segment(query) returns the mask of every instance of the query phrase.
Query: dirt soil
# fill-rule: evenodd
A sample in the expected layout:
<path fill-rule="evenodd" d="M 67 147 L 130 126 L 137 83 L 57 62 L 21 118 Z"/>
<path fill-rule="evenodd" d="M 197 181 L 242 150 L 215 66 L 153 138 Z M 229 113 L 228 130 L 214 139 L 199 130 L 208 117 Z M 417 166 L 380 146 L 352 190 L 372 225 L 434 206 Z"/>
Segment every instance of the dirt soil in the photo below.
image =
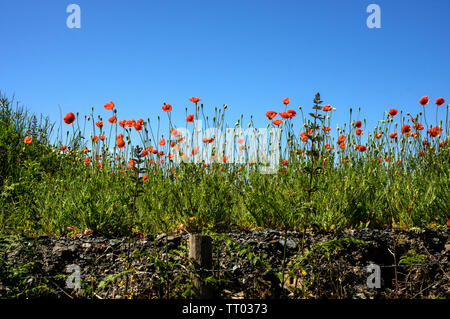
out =
<path fill-rule="evenodd" d="M 315 231 L 307 232 L 303 238 L 302 232 L 269 230 L 238 230 L 217 234 L 211 234 L 213 241 L 213 268 L 203 273 L 215 298 L 342 298 L 350 299 L 431 298 L 450 298 L 450 274 L 449 261 L 450 251 L 449 228 L 444 229 L 408 231 L 397 229 L 378 230 L 374 229 L 349 230 L 336 232 Z M 198 274 L 188 256 L 188 246 L 189 234 L 160 234 L 156 236 L 137 236 L 132 239 L 120 237 L 92 235 L 61 238 L 42 236 L 36 238 L 14 237 L 0 237 L 0 298 L 142 298 L 190 298 L 195 291 L 192 284 L 192 276 Z M 379 289 L 373 274 L 366 269 L 371 263 L 380 266 Z M 373 288 L 368 287 L 368 278 L 372 275 L 370 282 Z"/>

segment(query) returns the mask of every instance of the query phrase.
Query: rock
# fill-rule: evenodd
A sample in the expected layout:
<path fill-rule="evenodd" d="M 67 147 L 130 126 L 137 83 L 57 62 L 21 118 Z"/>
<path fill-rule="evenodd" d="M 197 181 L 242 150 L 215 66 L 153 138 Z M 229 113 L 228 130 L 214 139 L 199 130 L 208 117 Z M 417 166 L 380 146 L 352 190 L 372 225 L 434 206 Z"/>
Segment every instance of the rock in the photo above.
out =
<path fill-rule="evenodd" d="M 288 238 L 286 241 L 286 247 L 289 249 L 296 249 L 297 247 L 297 243 L 294 241 Z M 285 242 L 284 238 L 283 240 L 282 238 L 279 242 L 282 247 L 284 248 Z"/>

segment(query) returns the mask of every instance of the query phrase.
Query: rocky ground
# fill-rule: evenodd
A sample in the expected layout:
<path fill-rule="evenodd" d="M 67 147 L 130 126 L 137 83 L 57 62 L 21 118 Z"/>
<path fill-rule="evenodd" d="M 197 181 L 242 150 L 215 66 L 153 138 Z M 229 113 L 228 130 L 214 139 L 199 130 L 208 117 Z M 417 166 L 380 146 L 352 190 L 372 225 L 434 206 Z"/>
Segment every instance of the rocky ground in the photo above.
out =
<path fill-rule="evenodd" d="M 213 268 L 208 271 L 207 284 L 213 289 L 216 298 L 350 298 L 354 299 L 381 298 L 450 298 L 450 270 L 448 262 L 450 253 L 449 228 L 436 230 L 405 231 L 400 229 L 377 230 L 368 229 L 327 232 L 321 231 L 307 232 L 303 241 L 302 233 L 290 231 L 261 230 L 235 231 L 211 235 L 213 242 Z M 193 296 L 192 277 L 197 273 L 188 257 L 188 234 L 157 235 L 131 239 L 89 235 L 72 238 L 57 238 L 46 236 L 35 238 L 13 237 L 0 237 L 0 298 L 35 298 L 40 297 L 73 298 L 188 298 Z M 368 288 L 367 281 L 371 273 L 366 269 L 371 263 L 380 266 L 380 288 Z"/>

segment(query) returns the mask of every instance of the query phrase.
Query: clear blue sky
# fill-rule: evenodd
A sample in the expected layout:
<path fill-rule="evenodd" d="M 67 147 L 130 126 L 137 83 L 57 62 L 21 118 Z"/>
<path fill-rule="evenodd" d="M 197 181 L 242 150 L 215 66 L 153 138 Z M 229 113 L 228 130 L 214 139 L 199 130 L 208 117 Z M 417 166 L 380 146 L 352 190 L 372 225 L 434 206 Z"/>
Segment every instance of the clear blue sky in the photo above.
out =
<path fill-rule="evenodd" d="M 388 108 L 397 108 L 406 112 L 420 112 L 418 99 L 426 94 L 430 96 L 434 116 L 434 100 L 441 96 L 450 101 L 450 0 L 399 0 L 289 1 L 283 0 L 171 1 L 102 1 L 96 0 L 48 1 L 0 0 L 0 90 L 8 96 L 13 95 L 33 112 L 42 113 L 55 121 L 59 120 L 58 103 L 65 114 L 70 111 L 88 114 L 93 105 L 106 120 L 109 113 L 102 106 L 107 102 L 114 101 L 119 111 L 119 119 L 155 118 L 158 114 L 164 116 L 160 106 L 165 102 L 172 104 L 175 122 L 184 125 L 185 106 L 190 105 L 188 97 L 199 96 L 207 108 L 228 104 L 228 123 L 232 125 L 242 112 L 247 117 L 253 113 L 256 126 L 263 127 L 268 123 L 263 113 L 268 110 L 282 111 L 282 98 L 289 97 L 293 107 L 311 108 L 315 92 L 320 92 L 324 101 L 337 108 L 332 128 L 348 120 L 348 107 L 361 107 L 362 116 L 368 119 L 368 129 L 372 129 Z M 81 29 L 68 29 L 66 7 L 73 2 L 81 7 Z M 366 7 L 373 2 L 381 7 L 381 29 L 368 29 Z M 446 114 L 442 106 L 441 118 Z"/>

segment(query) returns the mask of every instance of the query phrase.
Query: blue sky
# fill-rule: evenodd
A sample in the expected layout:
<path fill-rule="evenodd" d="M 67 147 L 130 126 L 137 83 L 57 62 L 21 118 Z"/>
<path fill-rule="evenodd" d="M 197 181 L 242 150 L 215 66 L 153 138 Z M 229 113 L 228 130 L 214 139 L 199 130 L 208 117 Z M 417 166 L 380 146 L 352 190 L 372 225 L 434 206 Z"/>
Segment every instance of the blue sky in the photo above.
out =
<path fill-rule="evenodd" d="M 8 96 L 13 95 L 33 112 L 47 115 L 54 121 L 59 121 L 59 104 L 64 114 L 70 111 L 88 115 L 92 106 L 106 119 L 109 115 L 102 105 L 113 100 L 119 110 L 119 119 L 141 118 L 164 116 L 160 106 L 165 102 L 173 106 L 173 117 L 176 123 L 184 125 L 185 107 L 191 106 L 188 97 L 199 96 L 207 109 L 228 104 L 228 123 L 232 125 L 242 112 L 247 120 L 252 113 L 257 127 L 265 127 L 267 120 L 264 115 L 267 110 L 282 111 L 282 98 L 290 97 L 292 109 L 301 106 L 310 109 L 315 92 L 320 92 L 324 102 L 337 108 L 332 126 L 348 121 L 348 109 L 361 107 L 361 118 L 367 118 L 367 129 L 372 129 L 390 107 L 413 113 L 420 112 L 418 99 L 429 94 L 432 103 L 442 95 L 448 102 L 450 90 L 450 0 L 398 0 L 288 1 L 282 0 L 172 1 L 102 1 L 96 0 L 48 1 L 1 0 L 0 37 L 3 45 L 0 51 L 0 90 Z M 73 2 L 81 7 L 81 29 L 68 29 L 66 7 Z M 381 29 L 368 29 L 366 7 L 373 2 L 381 7 Z M 441 118 L 445 117 L 445 107 L 441 107 Z"/>

